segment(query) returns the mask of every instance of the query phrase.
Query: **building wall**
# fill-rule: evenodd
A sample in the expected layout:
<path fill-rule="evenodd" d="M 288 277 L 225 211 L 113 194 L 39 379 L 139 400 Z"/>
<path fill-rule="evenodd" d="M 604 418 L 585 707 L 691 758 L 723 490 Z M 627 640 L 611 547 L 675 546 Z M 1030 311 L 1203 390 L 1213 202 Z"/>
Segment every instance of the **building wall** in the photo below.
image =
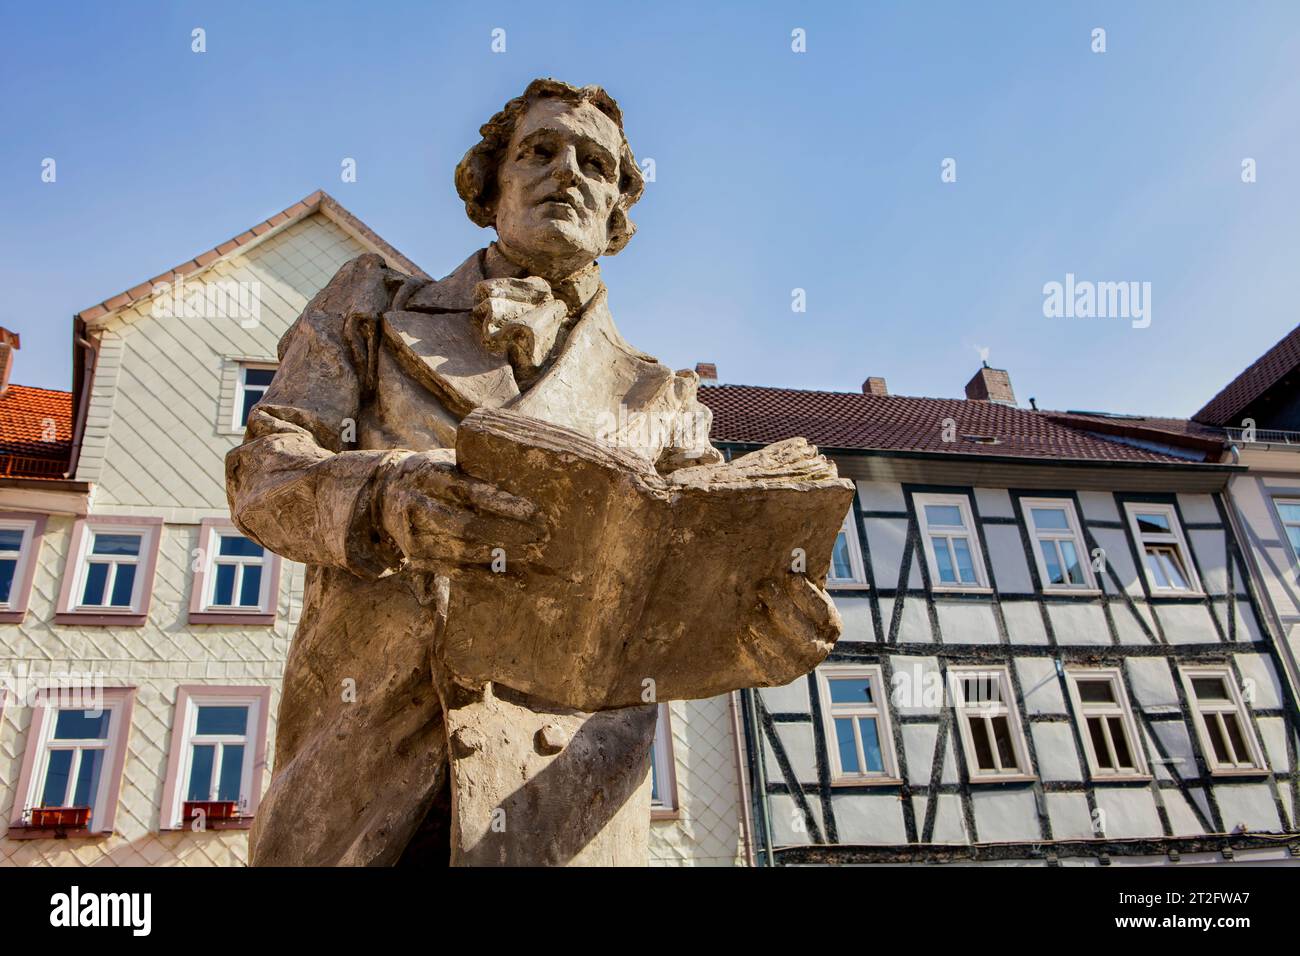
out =
<path fill-rule="evenodd" d="M 94 510 L 98 513 L 174 508 L 225 514 L 224 455 L 242 440 L 242 430 L 233 425 L 234 390 L 240 359 L 274 360 L 279 339 L 313 296 L 344 263 L 367 249 L 319 213 L 302 220 L 245 253 L 220 262 L 202 276 L 202 285 L 226 281 L 259 284 L 261 306 L 257 324 L 247 328 L 238 318 L 155 318 L 152 298 L 127 311 L 104 331 L 77 479 L 95 482 Z M 187 290 L 201 281 L 197 279 L 184 283 Z"/>
<path fill-rule="evenodd" d="M 650 861 L 654 866 L 731 866 L 744 864 L 739 817 L 739 796 L 734 733 L 728 697 L 722 696 L 703 700 L 672 702 L 669 706 L 679 811 L 677 820 L 652 821 L 650 835 Z"/>
<path fill-rule="evenodd" d="M 1300 566 L 1283 525 L 1275 501 L 1284 498 L 1300 501 L 1300 456 L 1292 452 L 1260 455 L 1252 454 L 1248 449 L 1241 460 L 1254 470 L 1257 465 L 1267 469 L 1267 474 L 1251 473 L 1233 478 L 1230 484 L 1230 495 L 1240 521 L 1241 530 L 1252 558 L 1262 597 L 1274 618 L 1274 626 L 1284 637 L 1284 656 L 1294 689 L 1300 690 L 1300 668 L 1295 664 L 1300 658 Z"/>
<path fill-rule="evenodd" d="M 1024 783 L 970 783 L 949 699 L 917 706 L 909 700 L 887 701 L 903 786 L 833 786 L 815 676 L 746 694 L 749 772 L 755 781 L 758 834 L 770 829 L 772 846 L 794 848 L 828 844 L 841 849 L 786 851 L 776 861 L 900 861 L 1037 857 L 1055 840 L 1058 853 L 1159 853 L 1169 840 L 1233 832 L 1293 833 L 1300 792 L 1296 768 L 1297 731 L 1295 702 L 1283 681 L 1275 647 L 1259 622 L 1219 497 L 1211 495 L 1130 496 L 1096 492 L 1025 493 L 1032 497 L 1071 497 L 1084 525 L 1088 549 L 1105 548 L 1107 562 L 1100 595 L 1042 595 L 1017 492 L 999 488 L 942 489 L 968 495 L 983 547 L 993 593 L 954 596 L 931 593 L 912 495 L 922 489 L 884 482 L 859 482 L 854 514 L 868 570 L 868 588 L 832 592 L 846 626 L 829 663 L 879 664 L 891 689 L 898 675 L 922 676 L 961 665 L 1008 664 L 1034 779 Z M 1149 783 L 1108 783 L 1091 778 L 1059 665 L 1119 666 L 1154 780 Z M 1174 665 L 1193 662 L 1226 663 L 1254 695 L 1247 708 L 1272 772 L 1250 777 L 1210 777 Z M 1207 596 L 1200 598 L 1151 598 L 1124 520 L 1122 502 L 1127 497 L 1176 503 Z"/>
<path fill-rule="evenodd" d="M 29 610 L 22 625 L 0 625 L 0 669 L 16 678 L 34 675 L 95 674 L 108 686 L 138 687 L 114 835 L 102 839 L 4 840 L 31 721 L 31 707 L 10 699 L 0 723 L 0 863 L 13 864 L 227 865 L 247 862 L 247 834 L 242 831 L 159 833 L 160 805 L 178 684 L 266 685 L 272 687 L 266 781 L 269 777 L 283 664 L 301 608 L 304 568 L 284 561 L 274 626 L 192 625 L 186 621 L 194 578 L 191 567 L 202 518 L 227 517 L 223 458 L 243 437 L 232 421 L 240 360 L 274 361 L 278 341 L 309 300 L 342 264 L 367 249 L 324 215 L 316 214 L 213 268 L 185 287 L 219 281 L 260 283 L 261 315 L 249 328 L 237 319 L 156 317 L 151 299 L 128 310 L 104 328 L 77 479 L 93 483 L 91 514 L 163 518 L 160 550 L 147 623 L 139 627 L 70 626 L 53 623 L 74 517 L 51 515 L 42 542 Z M 737 856 L 736 779 L 725 700 L 672 704 L 680 818 L 653 824 L 650 855 L 657 864 L 733 863 Z M 0 510 L 29 510 L 32 496 L 0 488 Z"/>
<path fill-rule="evenodd" d="M 288 622 L 290 598 L 289 575 L 282 577 L 276 626 L 245 629 L 224 624 L 190 628 L 185 622 L 189 599 L 191 549 L 196 546 L 197 527 L 169 524 L 164 529 L 148 623 L 140 627 L 77 627 L 51 624 L 65 570 L 73 518 L 55 516 L 47 524 L 25 624 L 0 626 L 0 657 L 14 677 L 61 677 L 81 674 L 106 686 L 134 686 L 137 692 L 114 834 L 105 838 L 54 840 L 8 840 L 0 833 L 0 862 L 12 865 L 227 865 L 247 862 L 247 833 L 240 831 L 159 833 L 163 780 L 173 731 L 176 688 L 181 684 L 266 685 L 273 687 L 270 733 L 272 743 L 281 672 L 292 629 Z M 7 831 L 33 708 L 10 699 L 0 724 L 0 830 Z"/>

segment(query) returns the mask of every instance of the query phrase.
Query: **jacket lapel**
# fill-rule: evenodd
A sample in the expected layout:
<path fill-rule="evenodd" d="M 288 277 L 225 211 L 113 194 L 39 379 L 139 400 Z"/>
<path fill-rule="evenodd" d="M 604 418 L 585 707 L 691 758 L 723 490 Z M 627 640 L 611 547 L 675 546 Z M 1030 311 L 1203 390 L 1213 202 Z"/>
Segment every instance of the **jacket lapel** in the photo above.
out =
<path fill-rule="evenodd" d="M 507 356 L 488 352 L 481 343 L 468 315 L 473 307 L 472 293 L 476 284 L 484 278 L 484 250 L 477 251 L 445 279 L 424 284 L 383 317 L 384 338 L 404 369 L 432 392 L 448 410 L 460 419 L 479 406 L 500 407 L 520 394 Z"/>

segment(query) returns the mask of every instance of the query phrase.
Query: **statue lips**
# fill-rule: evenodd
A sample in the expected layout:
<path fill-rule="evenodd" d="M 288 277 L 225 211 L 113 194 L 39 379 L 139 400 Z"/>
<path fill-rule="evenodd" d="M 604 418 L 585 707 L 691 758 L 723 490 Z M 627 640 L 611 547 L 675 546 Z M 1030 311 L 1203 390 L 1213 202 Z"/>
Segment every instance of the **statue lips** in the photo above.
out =
<path fill-rule="evenodd" d="M 558 218 L 567 216 L 563 209 L 571 210 L 576 217 L 581 217 L 583 210 L 580 202 L 564 191 L 558 191 L 544 196 L 537 204 L 545 212 Z"/>

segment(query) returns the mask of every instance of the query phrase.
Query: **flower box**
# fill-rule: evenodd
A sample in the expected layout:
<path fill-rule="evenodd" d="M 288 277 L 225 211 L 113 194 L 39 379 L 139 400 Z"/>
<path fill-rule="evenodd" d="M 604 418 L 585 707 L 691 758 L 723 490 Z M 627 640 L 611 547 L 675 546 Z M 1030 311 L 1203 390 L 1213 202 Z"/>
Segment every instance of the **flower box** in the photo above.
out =
<path fill-rule="evenodd" d="M 235 820 L 239 818 L 238 807 L 236 801 L 184 801 L 182 819 L 187 822 L 191 821 L 202 814 L 205 821 Z"/>
<path fill-rule="evenodd" d="M 35 828 L 87 828 L 92 811 L 92 807 L 41 807 L 30 810 L 30 825 Z"/>

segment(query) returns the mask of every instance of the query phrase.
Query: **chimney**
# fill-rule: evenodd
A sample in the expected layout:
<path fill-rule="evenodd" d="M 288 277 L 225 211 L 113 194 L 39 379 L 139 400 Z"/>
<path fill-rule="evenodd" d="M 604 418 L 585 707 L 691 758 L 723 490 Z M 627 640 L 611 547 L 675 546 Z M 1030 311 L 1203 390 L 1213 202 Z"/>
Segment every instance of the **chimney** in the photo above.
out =
<path fill-rule="evenodd" d="M 990 368 L 985 362 L 982 367 L 966 385 L 965 390 L 966 397 L 971 400 L 996 402 L 1013 406 L 1017 404 L 1007 371 Z"/>
<path fill-rule="evenodd" d="M 0 327 L 0 394 L 4 394 L 7 390 L 14 362 L 13 352 L 21 347 L 19 335 L 4 328 Z"/>
<path fill-rule="evenodd" d="M 862 383 L 862 392 L 865 395 L 880 396 L 888 396 L 888 392 L 886 379 L 882 377 L 869 377 Z"/>
<path fill-rule="evenodd" d="M 700 362 L 695 365 L 695 370 L 701 381 L 717 381 L 718 376 L 716 364 L 707 362 Z"/>

